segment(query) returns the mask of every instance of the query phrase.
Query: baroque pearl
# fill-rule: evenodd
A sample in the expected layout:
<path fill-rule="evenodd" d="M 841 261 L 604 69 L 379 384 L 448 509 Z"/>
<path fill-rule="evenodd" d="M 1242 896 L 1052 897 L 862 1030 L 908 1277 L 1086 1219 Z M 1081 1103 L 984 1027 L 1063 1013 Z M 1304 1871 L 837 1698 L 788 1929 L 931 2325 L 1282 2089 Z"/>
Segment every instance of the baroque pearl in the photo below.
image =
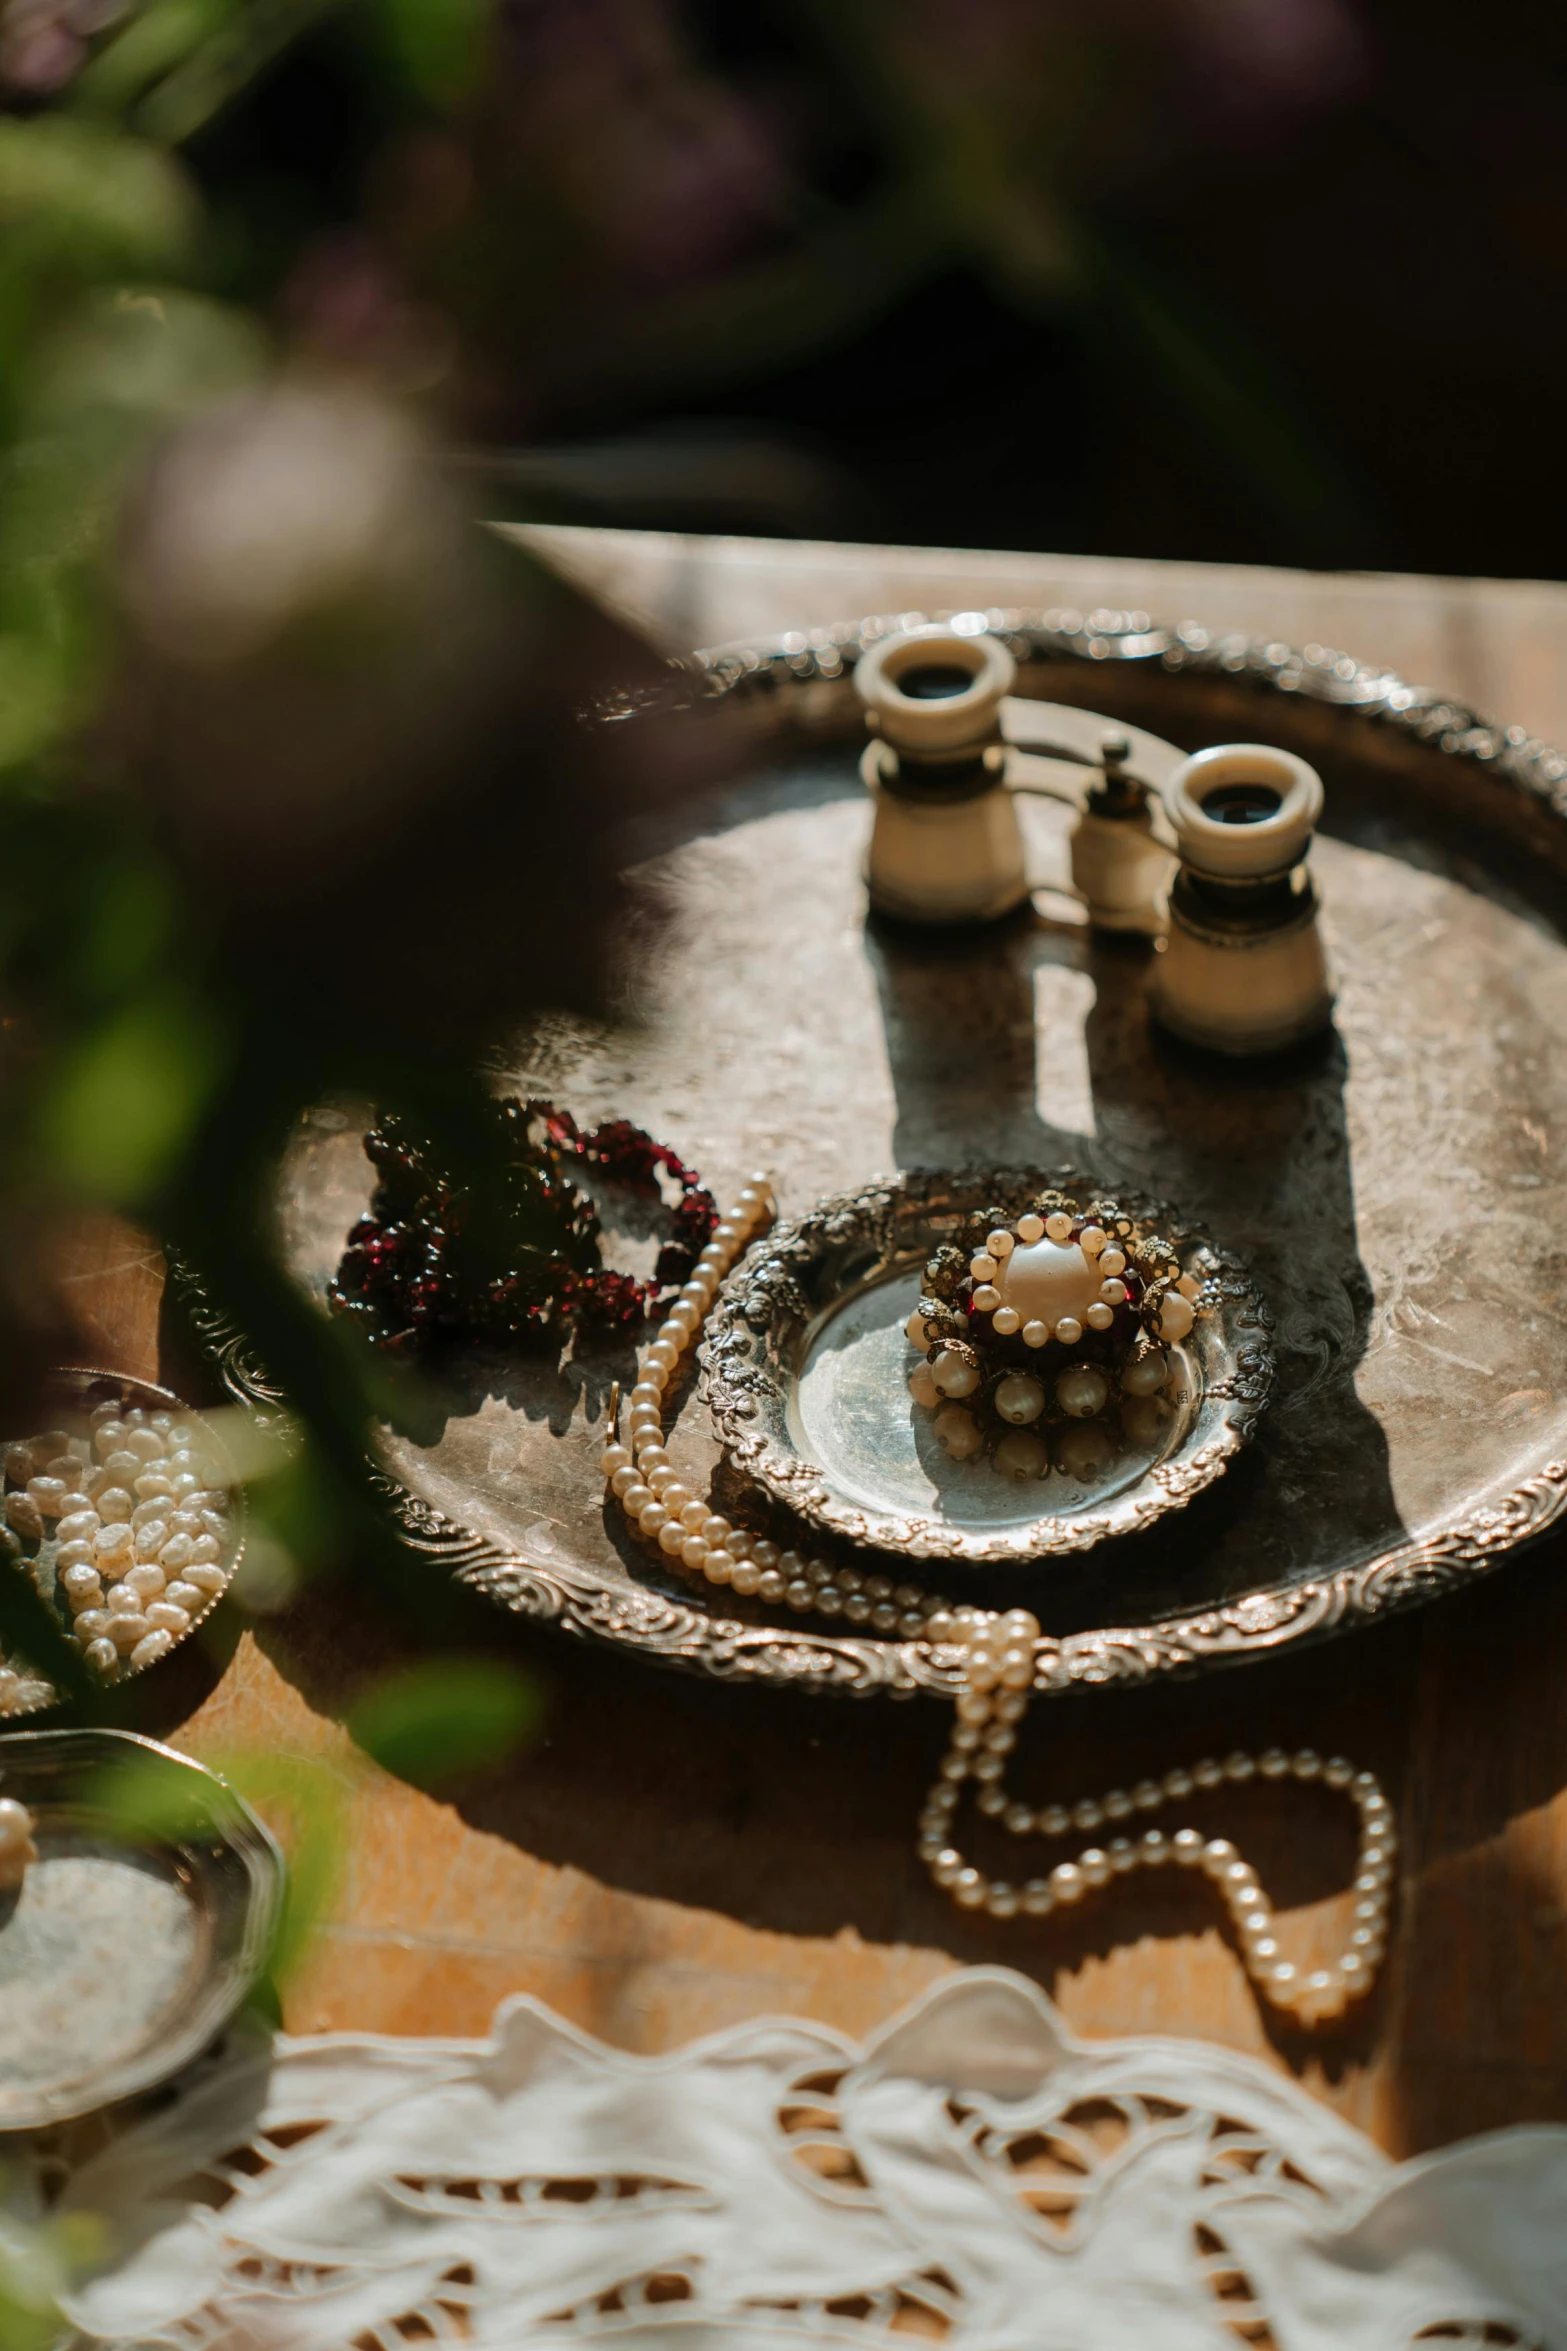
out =
<path fill-rule="evenodd" d="M 949 1404 L 936 1414 L 934 1428 L 939 1441 L 950 1456 L 958 1461 L 970 1459 L 981 1450 L 983 1442 L 982 1434 L 971 1413 L 956 1404 Z"/>
<path fill-rule="evenodd" d="M 1168 1359 L 1159 1348 L 1150 1348 L 1126 1365 L 1121 1376 L 1122 1389 L 1126 1395 L 1141 1397 L 1153 1396 L 1162 1388 L 1168 1376 Z"/>
<path fill-rule="evenodd" d="M 963 1398 L 973 1394 L 981 1384 L 981 1374 L 977 1364 L 969 1357 L 954 1350 L 948 1350 L 937 1356 L 931 1368 L 934 1384 L 944 1396 L 953 1399 Z"/>
<path fill-rule="evenodd" d="M 1041 1437 L 1019 1428 L 1010 1432 L 999 1441 L 993 1458 L 996 1468 L 1003 1474 L 1020 1481 L 1038 1479 L 1049 1467 L 1048 1449 Z"/>
<path fill-rule="evenodd" d="M 1179 1342 L 1189 1334 L 1195 1321 L 1195 1313 L 1191 1302 L 1176 1291 L 1166 1295 L 1162 1303 L 1159 1326 L 1159 1337 L 1171 1342 Z"/>
<path fill-rule="evenodd" d="M 998 1276 L 997 1302 L 1015 1309 L 1023 1323 L 1040 1319 L 1053 1329 L 1064 1316 L 1081 1319 L 1100 1286 L 1093 1267 L 1078 1242 L 1061 1242 L 1050 1238 L 1014 1249 Z"/>
<path fill-rule="evenodd" d="M 1109 1395 L 1108 1383 L 1102 1373 L 1091 1365 L 1075 1365 L 1064 1371 L 1056 1381 L 1055 1392 L 1056 1402 L 1063 1411 L 1076 1418 L 1090 1418 L 1103 1410 Z"/>
<path fill-rule="evenodd" d="M 1079 1483 L 1091 1483 L 1100 1476 L 1112 1458 L 1114 1448 L 1112 1439 L 1102 1426 L 1090 1423 L 1079 1426 L 1069 1426 L 1060 1432 L 1054 1441 L 1054 1459 L 1063 1474 Z"/>
<path fill-rule="evenodd" d="M 1038 1419 L 1045 1408 L 1045 1394 L 1040 1380 L 1025 1372 L 1006 1375 L 998 1384 L 994 1393 L 995 1408 L 1001 1417 L 1016 1426 L 1024 1426 Z"/>

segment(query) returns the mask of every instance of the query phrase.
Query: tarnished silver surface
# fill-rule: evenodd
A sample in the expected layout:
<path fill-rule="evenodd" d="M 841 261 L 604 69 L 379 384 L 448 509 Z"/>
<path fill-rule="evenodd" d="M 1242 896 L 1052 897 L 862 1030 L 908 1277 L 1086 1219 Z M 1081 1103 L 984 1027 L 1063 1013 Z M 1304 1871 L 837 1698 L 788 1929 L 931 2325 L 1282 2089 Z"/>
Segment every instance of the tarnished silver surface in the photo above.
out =
<path fill-rule="evenodd" d="M 696 674 L 775 748 L 772 767 L 714 798 L 648 868 L 667 927 L 635 960 L 625 1025 L 544 1022 L 519 1051 L 511 1082 L 557 1093 L 583 1118 L 626 1114 L 666 1137 L 724 1194 L 758 1164 L 773 1168 L 786 1218 L 886 1167 L 1081 1165 L 1107 1186 L 1175 1199 L 1250 1265 L 1276 1319 L 1277 1387 L 1254 1439 L 1217 1484 L 1153 1530 L 1038 1569 L 967 1570 L 969 1596 L 1028 1601 L 1045 1622 L 1044 1687 L 1130 1681 L 1265 1654 L 1467 1582 L 1556 1519 L 1567 1501 L 1567 1277 L 1558 1249 L 1567 1104 L 1567 758 L 1345 656 L 1155 628 L 1143 614 L 1001 614 L 1029 692 L 1094 708 L 1189 748 L 1217 740 L 1273 740 L 1314 760 L 1329 790 L 1316 864 L 1341 993 L 1335 1034 L 1285 1065 L 1217 1068 L 1148 1029 L 1141 950 L 1095 939 L 1056 895 L 996 931 L 945 940 L 866 922 L 860 873 L 868 816 L 854 770 L 858 717 L 847 675 L 857 646 L 891 621 L 702 657 Z M 629 1356 L 461 1365 L 386 1444 L 410 1539 L 507 1603 L 654 1658 L 724 1675 L 868 1691 L 953 1687 L 951 1654 L 763 1622 L 674 1581 L 605 1511 L 595 1467 L 609 1382 Z M 369 1187 L 355 1121 L 333 1111 L 302 1133 L 286 1213 L 300 1274 L 322 1290 Z M 671 1437 L 686 1476 L 743 1509 L 688 1389 Z M 1056 818 L 1034 803 L 1023 812 L 1038 863 L 1065 869 Z"/>
<path fill-rule="evenodd" d="M 950 1462 L 909 1397 L 904 1378 L 913 1356 L 903 1333 L 928 1258 L 974 1210 L 991 1205 L 1016 1216 L 1047 1183 L 1082 1199 L 1098 1188 L 1077 1170 L 983 1169 L 886 1179 L 834 1197 L 766 1237 L 727 1285 L 700 1347 L 707 1403 L 727 1458 L 774 1500 L 830 1538 L 960 1570 L 982 1564 L 1017 1567 L 1144 1531 L 1218 1478 L 1254 1426 L 1273 1378 L 1267 1316 L 1242 1263 L 1173 1210 L 1118 1187 L 1117 1200 L 1145 1234 L 1156 1231 L 1203 1284 L 1200 1314 L 1187 1345 L 1170 1351 L 1181 1371 L 1176 1418 L 1159 1452 L 1125 1446 L 1097 1486 L 1088 1489 L 1058 1475 L 1022 1484 L 998 1475 L 987 1459 Z"/>
<path fill-rule="evenodd" d="M 17 1894 L 0 1895 L 0 2131 L 38 2128 L 108 2105 L 168 2077 L 200 2052 L 239 2007 L 266 1964 L 281 1902 L 283 1863 L 265 1828 L 225 1784 L 192 1760 L 147 1738 L 115 1731 L 59 1730 L 0 1736 L 0 1795 L 19 1799 L 32 1812 L 38 1855 Z"/>

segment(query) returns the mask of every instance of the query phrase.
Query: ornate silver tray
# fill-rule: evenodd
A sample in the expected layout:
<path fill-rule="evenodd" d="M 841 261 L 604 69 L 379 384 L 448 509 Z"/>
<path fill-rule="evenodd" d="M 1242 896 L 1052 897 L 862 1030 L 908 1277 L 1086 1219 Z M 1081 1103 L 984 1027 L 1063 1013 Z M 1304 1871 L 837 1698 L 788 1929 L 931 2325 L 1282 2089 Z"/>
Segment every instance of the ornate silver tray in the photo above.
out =
<path fill-rule="evenodd" d="M 1204 1308 L 1185 1347 L 1170 1350 L 1180 1367 L 1176 1416 L 1157 1450 L 1125 1445 L 1097 1485 L 1085 1487 L 1055 1476 L 1021 1485 L 997 1475 L 986 1459 L 950 1462 L 908 1397 L 905 1324 L 918 1299 L 924 1263 L 970 1212 L 991 1203 L 1017 1214 L 1046 1183 L 1083 1198 L 1095 1188 L 1078 1170 L 982 1170 L 888 1179 L 833 1198 L 767 1236 L 726 1286 L 701 1345 L 707 1402 L 726 1457 L 769 1496 L 826 1536 L 958 1569 L 981 1564 L 1021 1566 L 1142 1531 L 1213 1483 L 1252 1430 L 1273 1378 L 1268 1319 L 1242 1263 L 1166 1206 L 1120 1190 L 1117 1200 L 1146 1229 L 1156 1229 L 1203 1283 Z"/>
<path fill-rule="evenodd" d="M 239 2007 L 266 1965 L 282 1895 L 283 1863 L 266 1829 L 224 1783 L 192 1760 L 147 1738 L 115 1731 L 29 1731 L 0 1737 L 0 1793 L 29 1807 L 38 1854 L 18 1893 L 0 1894 L 0 2132 L 61 2122 L 131 2095 L 170 2075 L 201 2051 Z"/>
<path fill-rule="evenodd" d="M 1249 1263 L 1275 1317 L 1276 1387 L 1254 1437 L 1216 1483 L 1154 1529 L 1025 1569 L 965 1568 L 969 1597 L 1028 1602 L 1045 1624 L 1044 1687 L 1137 1681 L 1245 1659 L 1353 1626 L 1471 1580 L 1557 1520 L 1567 1499 L 1567 1296 L 1556 1237 L 1567 1216 L 1567 757 L 1345 656 L 1155 627 L 1144 614 L 989 613 L 1014 649 L 1026 695 L 1097 710 L 1188 749 L 1216 740 L 1273 740 L 1314 760 L 1329 796 L 1315 857 L 1339 984 L 1338 1028 L 1320 1049 L 1266 1068 L 1217 1068 L 1158 1041 L 1145 1019 L 1143 953 L 1090 935 L 1066 899 L 1042 889 L 1030 915 L 974 937 L 916 935 L 866 921 L 860 870 L 869 817 L 856 771 L 859 719 L 847 674 L 860 644 L 908 616 L 698 657 L 685 686 L 734 714 L 761 768 L 710 800 L 650 853 L 645 886 L 667 919 L 633 971 L 635 1022 L 616 1028 L 554 1018 L 519 1043 L 508 1084 L 560 1096 L 583 1119 L 625 1114 L 668 1138 L 723 1195 L 758 1164 L 772 1168 L 786 1219 L 886 1168 L 1078 1165 L 1105 1185 L 1174 1199 Z M 506 1605 L 660 1661 L 729 1677 L 865 1692 L 953 1687 L 955 1655 L 763 1617 L 669 1577 L 605 1510 L 595 1466 L 610 1382 L 630 1367 L 613 1353 L 551 1361 L 460 1362 L 385 1441 L 384 1460 L 411 1542 Z M 300 1278 L 322 1292 L 369 1189 L 357 1111 L 337 1105 L 306 1123 L 288 1178 L 284 1222 Z M 747 1498 L 717 1453 L 706 1409 L 686 1390 L 672 1429 L 676 1457 L 730 1509 Z M 1064 870 L 1064 816 L 1031 801 L 1024 814 L 1039 867 Z"/>

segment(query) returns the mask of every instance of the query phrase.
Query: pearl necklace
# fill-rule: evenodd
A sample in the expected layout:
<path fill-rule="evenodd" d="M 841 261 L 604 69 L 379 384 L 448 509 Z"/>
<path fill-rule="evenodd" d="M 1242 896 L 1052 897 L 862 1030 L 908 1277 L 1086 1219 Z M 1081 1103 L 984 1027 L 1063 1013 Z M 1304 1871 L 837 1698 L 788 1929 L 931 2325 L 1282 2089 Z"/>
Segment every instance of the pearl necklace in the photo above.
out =
<path fill-rule="evenodd" d="M 600 1456 L 601 1473 L 632 1527 L 670 1562 L 740 1595 L 866 1627 L 880 1635 L 962 1647 L 963 1679 L 951 1740 L 919 1818 L 918 1855 L 959 1906 L 1000 1918 L 1048 1915 L 1137 1868 L 1172 1864 L 1206 1875 L 1228 1907 L 1248 1974 L 1266 2000 L 1310 2025 L 1333 2018 L 1369 1990 L 1383 1958 L 1397 1844 L 1391 1806 L 1374 1776 L 1338 1756 L 1324 1761 L 1313 1749 L 1209 1759 L 1098 1797 L 1036 1810 L 1010 1797 L 1004 1777 L 1035 1684 L 1041 1635 L 1037 1619 L 1023 1609 L 1000 1614 L 948 1603 L 922 1589 L 791 1549 L 737 1527 L 681 1481 L 662 1441 L 666 1391 L 695 1342 L 725 1276 L 775 1212 L 768 1179 L 756 1173 L 719 1224 L 669 1313 L 641 1357 L 629 1407 L 628 1445 L 619 1441 L 619 1389 L 611 1392 L 611 1435 Z M 1320 1784 L 1347 1795 L 1359 1810 L 1361 1830 L 1351 1933 L 1337 1965 L 1303 1974 L 1280 1950 L 1271 1907 L 1251 1867 L 1227 1838 L 1207 1838 L 1195 1828 L 1113 1835 L 1020 1887 L 985 1876 L 950 1840 L 964 1784 L 974 1782 L 977 1808 L 1017 1837 L 1088 1834 L 1210 1789 L 1256 1778 Z"/>

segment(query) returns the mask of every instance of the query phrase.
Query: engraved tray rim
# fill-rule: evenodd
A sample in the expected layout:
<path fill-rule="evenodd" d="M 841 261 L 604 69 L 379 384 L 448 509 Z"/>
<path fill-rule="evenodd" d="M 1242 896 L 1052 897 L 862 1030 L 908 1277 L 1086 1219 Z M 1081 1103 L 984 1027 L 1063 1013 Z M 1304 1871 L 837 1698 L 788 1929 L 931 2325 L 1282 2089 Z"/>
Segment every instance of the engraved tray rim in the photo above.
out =
<path fill-rule="evenodd" d="M 1243 1261 L 1173 1205 L 1118 1185 L 1115 1199 L 1146 1230 L 1158 1230 L 1184 1258 L 1199 1256 L 1216 1294 L 1193 1334 L 1203 1369 L 1201 1394 L 1179 1445 L 1125 1489 L 1068 1514 L 1041 1515 L 1028 1526 L 968 1532 L 940 1520 L 877 1512 L 834 1499 L 821 1469 L 801 1456 L 788 1409 L 799 1355 L 806 1338 L 852 1291 L 918 1262 L 935 1237 L 938 1221 L 994 1200 L 1012 1211 L 1046 1185 L 1085 1198 L 1104 1188 L 1078 1169 L 976 1166 L 953 1170 L 907 1170 L 825 1198 L 757 1242 L 723 1288 L 698 1349 L 704 1396 L 726 1457 L 772 1499 L 824 1534 L 862 1549 L 923 1561 L 1022 1567 L 1148 1528 L 1218 1479 L 1252 1432 L 1272 1384 L 1271 1320 Z"/>
<path fill-rule="evenodd" d="M 1019 664 L 1019 691 L 1047 695 L 1050 672 L 1101 677 L 1118 667 L 1234 689 L 1290 704 L 1298 727 L 1304 705 L 1346 746 L 1383 769 L 1413 753 L 1496 810 L 1549 832 L 1567 873 L 1567 754 L 1520 726 L 1497 723 L 1459 701 L 1326 645 L 1300 650 L 1272 638 L 1214 631 L 1194 619 L 1166 627 L 1144 612 L 993 607 L 968 619 L 1003 635 Z M 409 1545 L 510 1610 L 665 1665 L 725 1680 L 864 1696 L 957 1695 L 962 1653 L 926 1642 L 837 1634 L 720 1616 L 657 1588 L 492 1541 L 465 1528 L 384 1473 L 377 1480 Z M 1144 1684 L 1262 1658 L 1359 1627 L 1466 1586 L 1551 1528 L 1567 1509 L 1567 1459 L 1548 1458 L 1508 1493 L 1457 1512 L 1443 1525 L 1339 1570 L 1138 1624 L 1106 1626 L 1041 1641 L 1035 1687 L 1044 1694 Z M 617 724 L 674 701 L 743 706 L 753 723 L 783 743 L 829 732 L 848 706 L 853 660 L 880 636 L 921 621 L 958 617 L 947 607 L 732 641 L 673 663 L 670 685 L 605 699 L 596 716 Z M 186 1277 L 192 1326 L 205 1340 L 231 1395 L 270 1416 L 279 1403 L 233 1330 Z"/>

